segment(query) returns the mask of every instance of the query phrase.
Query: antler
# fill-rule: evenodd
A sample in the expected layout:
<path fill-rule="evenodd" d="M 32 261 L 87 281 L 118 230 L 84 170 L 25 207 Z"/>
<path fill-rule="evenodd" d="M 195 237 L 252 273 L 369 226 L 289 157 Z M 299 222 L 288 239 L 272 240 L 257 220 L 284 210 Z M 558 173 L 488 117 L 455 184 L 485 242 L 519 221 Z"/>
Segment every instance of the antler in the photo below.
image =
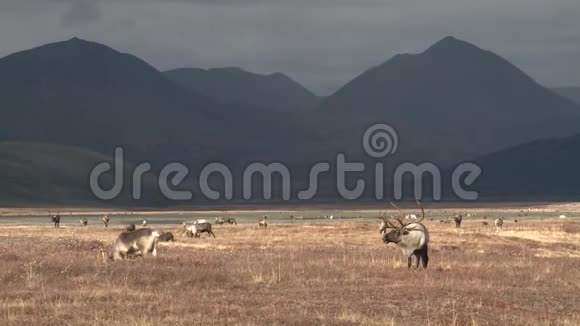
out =
<path fill-rule="evenodd" d="M 394 207 L 399 210 L 400 216 L 401 217 L 396 218 L 396 219 L 402 227 L 406 226 L 406 225 L 402 220 L 404 217 L 404 215 L 401 208 L 400 208 L 395 204 L 392 202 L 389 203 Z"/>
<path fill-rule="evenodd" d="M 416 203 L 420 206 L 422 214 L 422 217 L 417 221 L 414 223 L 420 223 L 425 217 L 425 213 L 422 205 L 419 201 L 419 200 L 416 199 Z"/>
<path fill-rule="evenodd" d="M 381 218 L 378 218 L 385 222 L 387 228 L 397 228 L 397 226 L 392 223 L 389 219 L 389 217 L 385 216 L 385 214 L 382 210 L 381 213 Z M 391 217 L 392 219 L 392 216 Z"/>
<path fill-rule="evenodd" d="M 383 220 L 387 220 L 386 219 L 384 211 L 380 210 L 379 213 L 379 217 L 376 217 L 379 219 L 385 221 Z"/>
<path fill-rule="evenodd" d="M 388 228 L 398 229 L 397 228 L 397 226 L 396 226 L 387 219 L 384 220 Z"/>
<path fill-rule="evenodd" d="M 397 220 L 401 225 L 401 227 L 403 227 L 412 223 L 419 223 L 425 218 L 425 214 L 424 209 L 421 203 L 416 198 L 416 203 L 418 204 L 421 209 L 422 215 L 420 219 L 419 220 L 407 223 L 405 223 L 401 220 L 404 216 L 401 209 L 395 204 L 391 202 L 390 204 L 394 207 L 398 209 L 400 212 L 401 217 L 397 218 Z"/>

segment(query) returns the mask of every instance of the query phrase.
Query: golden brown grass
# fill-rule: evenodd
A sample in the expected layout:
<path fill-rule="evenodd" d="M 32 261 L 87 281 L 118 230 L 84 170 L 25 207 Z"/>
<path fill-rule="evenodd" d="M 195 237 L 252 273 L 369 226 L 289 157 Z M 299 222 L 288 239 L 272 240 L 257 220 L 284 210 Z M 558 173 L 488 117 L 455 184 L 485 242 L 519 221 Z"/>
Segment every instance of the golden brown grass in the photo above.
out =
<path fill-rule="evenodd" d="M 216 238 L 191 239 L 178 236 L 175 243 L 160 245 L 159 257 L 112 263 L 104 259 L 102 249 L 108 250 L 121 227 L 106 230 L 100 226 L 52 228 L 48 227 L 0 226 L 0 325 L 190 325 L 194 324 L 247 325 L 353 325 L 580 325 L 580 236 L 578 224 L 553 220 L 507 224 L 504 232 L 497 235 L 492 227 L 482 227 L 481 222 L 469 221 L 460 229 L 434 222 L 426 222 L 431 234 L 430 266 L 427 271 L 408 270 L 396 246 L 381 244 L 377 223 L 354 222 L 307 225 L 270 225 L 267 230 L 258 230 L 257 225 L 215 226 Z M 162 230 L 178 231 L 179 227 L 164 226 Z"/>

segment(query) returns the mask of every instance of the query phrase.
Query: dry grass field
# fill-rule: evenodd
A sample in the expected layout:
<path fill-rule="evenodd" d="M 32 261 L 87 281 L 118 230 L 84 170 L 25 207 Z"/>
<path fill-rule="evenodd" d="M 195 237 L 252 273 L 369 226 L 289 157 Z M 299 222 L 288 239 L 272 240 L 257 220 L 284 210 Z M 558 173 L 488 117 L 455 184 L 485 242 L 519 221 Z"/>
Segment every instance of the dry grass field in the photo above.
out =
<path fill-rule="evenodd" d="M 428 270 L 408 270 L 400 252 L 394 244 L 383 245 L 378 232 L 378 221 L 329 222 L 314 224 L 275 224 L 262 231 L 255 225 L 215 226 L 216 238 L 191 239 L 177 235 L 177 242 L 160 245 L 159 257 L 116 262 L 105 260 L 102 250 L 108 250 L 121 229 L 118 225 L 108 229 L 95 225 L 84 228 L 73 226 L 65 227 L 0 225 L 0 325 L 319 325 L 580 325 L 580 223 L 560 220 L 544 220 L 519 223 L 507 222 L 504 232 L 497 234 L 492 227 L 483 227 L 480 221 L 468 221 L 460 228 L 432 221 L 425 222 L 431 233 L 430 262 Z M 154 228 L 177 233 L 180 226 L 153 225 Z"/>

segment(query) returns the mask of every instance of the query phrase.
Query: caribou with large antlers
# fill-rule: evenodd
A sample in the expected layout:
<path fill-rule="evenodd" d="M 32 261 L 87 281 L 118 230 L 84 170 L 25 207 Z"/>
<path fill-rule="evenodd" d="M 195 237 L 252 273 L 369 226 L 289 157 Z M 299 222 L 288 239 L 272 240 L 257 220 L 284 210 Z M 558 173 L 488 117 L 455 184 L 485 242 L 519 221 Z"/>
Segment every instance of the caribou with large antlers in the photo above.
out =
<path fill-rule="evenodd" d="M 416 221 L 408 223 L 403 222 L 404 215 L 401 212 L 400 217 L 394 219 L 394 221 L 383 217 L 380 232 L 385 233 L 382 238 L 384 243 L 388 244 L 392 242 L 396 244 L 401 248 L 403 254 L 407 259 L 409 269 L 412 264 L 412 258 L 413 254 L 417 259 L 416 265 L 417 269 L 421 260 L 422 266 L 426 269 L 429 261 L 428 250 L 429 234 L 426 227 L 420 223 L 425 217 L 425 213 L 423 207 L 417 199 L 416 203 L 421 207 L 422 216 Z M 393 203 L 390 204 L 401 211 L 399 207 Z M 390 232 L 386 233 L 387 229 L 392 229 Z"/>

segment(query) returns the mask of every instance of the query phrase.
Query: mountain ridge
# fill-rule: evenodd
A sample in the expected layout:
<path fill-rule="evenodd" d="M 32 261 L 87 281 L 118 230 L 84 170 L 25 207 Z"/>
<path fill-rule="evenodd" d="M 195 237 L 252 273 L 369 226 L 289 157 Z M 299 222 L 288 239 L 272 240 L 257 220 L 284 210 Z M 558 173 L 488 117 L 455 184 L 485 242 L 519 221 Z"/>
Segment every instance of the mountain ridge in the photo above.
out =
<path fill-rule="evenodd" d="M 12 54 L 0 59 L 0 92 L 4 93 L 0 101 L 0 140 L 45 142 L 79 146 L 105 153 L 112 153 L 115 146 L 125 146 L 128 155 L 133 158 L 157 161 L 180 160 L 199 162 L 216 157 L 236 157 L 239 153 L 239 147 L 245 144 L 249 157 L 261 147 L 267 147 L 270 140 L 260 137 L 260 131 L 269 132 L 273 140 L 285 136 L 269 126 L 260 124 L 260 120 L 274 121 L 278 118 L 273 114 L 244 106 L 219 104 L 207 96 L 177 86 L 151 65 L 134 56 L 122 53 L 104 45 L 76 39 L 52 43 Z M 222 136 L 229 133 L 237 135 L 229 139 Z M 253 118 L 254 111 L 260 119 Z"/>
<path fill-rule="evenodd" d="M 562 96 L 580 105 L 580 87 L 572 86 L 567 87 L 553 88 L 551 90 Z"/>
<path fill-rule="evenodd" d="M 194 68 L 180 68 L 163 72 L 167 77 L 182 87 L 210 97 L 222 103 L 239 103 L 265 109 L 274 109 L 280 111 L 308 111 L 314 108 L 319 102 L 319 97 L 299 83 L 282 73 L 260 74 L 247 71 L 237 67 L 225 67 L 208 69 Z"/>
<path fill-rule="evenodd" d="M 332 116 L 329 138 L 337 134 L 352 133 L 373 123 L 386 123 L 398 130 L 407 142 L 401 148 L 403 156 L 414 159 L 444 161 L 476 156 L 539 138 L 570 135 L 580 130 L 580 107 L 555 95 L 508 61 L 492 52 L 452 37 L 446 37 L 421 53 L 397 55 L 383 63 L 362 73 L 323 101 L 318 111 L 319 116 Z M 480 131 L 472 126 L 485 126 L 495 132 Z"/>

